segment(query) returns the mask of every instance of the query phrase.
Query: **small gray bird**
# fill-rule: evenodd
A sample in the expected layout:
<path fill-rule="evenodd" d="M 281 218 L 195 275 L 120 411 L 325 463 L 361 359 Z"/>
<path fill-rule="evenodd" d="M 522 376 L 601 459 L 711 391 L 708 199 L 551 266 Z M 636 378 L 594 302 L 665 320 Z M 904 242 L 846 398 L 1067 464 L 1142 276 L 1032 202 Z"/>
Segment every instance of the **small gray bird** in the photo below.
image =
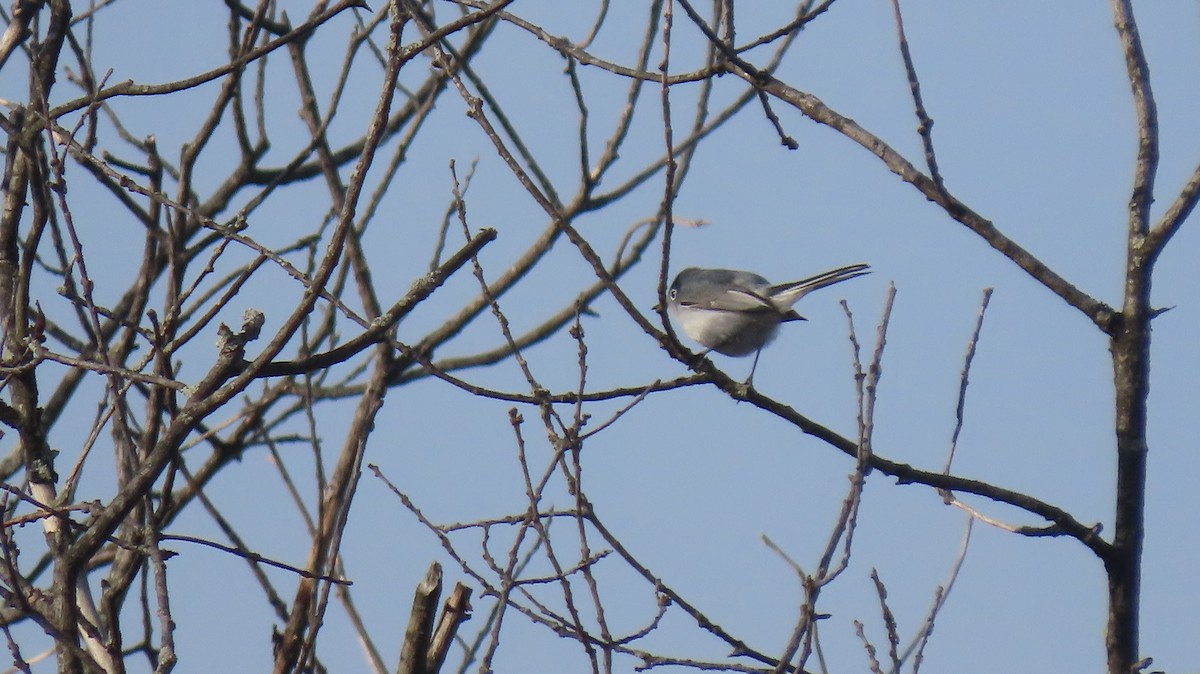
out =
<path fill-rule="evenodd" d="M 669 313 L 687 336 L 713 351 L 731 356 L 740 357 L 755 353 L 755 360 L 747 384 L 751 382 L 761 349 L 773 340 L 781 322 L 807 320 L 792 308 L 795 303 L 810 292 L 869 273 L 869 265 L 854 264 L 825 272 L 802 280 L 774 285 L 762 276 L 750 272 L 721 269 L 688 268 L 681 271 L 674 280 L 668 292 Z"/>

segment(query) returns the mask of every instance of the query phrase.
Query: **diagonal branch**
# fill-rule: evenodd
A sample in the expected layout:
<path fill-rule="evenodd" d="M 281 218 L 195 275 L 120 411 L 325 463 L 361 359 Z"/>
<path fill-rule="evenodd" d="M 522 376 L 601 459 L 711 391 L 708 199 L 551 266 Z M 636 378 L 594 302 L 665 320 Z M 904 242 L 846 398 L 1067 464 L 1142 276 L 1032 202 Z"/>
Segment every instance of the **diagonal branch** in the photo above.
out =
<path fill-rule="evenodd" d="M 1009 504 L 1043 518 L 1052 524 L 1053 531 L 1077 539 L 1103 560 L 1109 560 L 1113 554 L 1111 545 L 1099 536 L 1100 526 L 1085 526 L 1063 509 L 1029 495 L 981 481 L 922 469 L 872 453 L 870 457 L 870 467 L 897 479 L 897 484 L 921 484 L 941 489 L 974 494 L 999 502 Z M 805 433 L 813 436 L 835 447 L 851 458 L 858 458 L 857 443 L 804 416 L 792 408 L 760 394 L 752 389 L 743 396 L 739 395 L 740 384 L 724 376 L 725 382 L 718 382 L 722 389 L 739 400 L 743 399 L 792 423 Z"/>
<path fill-rule="evenodd" d="M 1197 166 L 1182 190 L 1163 215 L 1150 231 L 1146 239 L 1145 253 L 1152 262 L 1156 258 L 1190 215 L 1200 199 L 1200 166 Z"/>
<path fill-rule="evenodd" d="M 755 71 L 747 72 L 739 70 L 738 75 L 751 82 L 760 77 L 762 89 L 795 107 L 812 120 L 834 129 L 881 159 L 889 170 L 914 187 L 926 198 L 944 209 L 949 216 L 969 229 L 1043 285 L 1086 316 L 1108 335 L 1114 330 L 1116 314 L 1113 308 L 1081 290 L 1057 273 L 1037 257 L 1002 232 L 990 221 L 945 190 L 941 189 L 934 180 L 914 167 L 907 159 L 881 139 L 859 125 L 853 120 L 838 113 L 811 94 L 796 89 L 770 76 Z"/>

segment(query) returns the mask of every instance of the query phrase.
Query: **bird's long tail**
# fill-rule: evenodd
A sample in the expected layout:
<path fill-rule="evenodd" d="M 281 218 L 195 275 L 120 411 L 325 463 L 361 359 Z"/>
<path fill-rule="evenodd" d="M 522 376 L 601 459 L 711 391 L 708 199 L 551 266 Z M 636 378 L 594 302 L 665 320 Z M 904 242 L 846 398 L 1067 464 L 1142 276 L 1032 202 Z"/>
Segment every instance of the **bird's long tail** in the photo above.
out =
<path fill-rule="evenodd" d="M 781 306 L 790 307 L 803 297 L 809 293 L 822 288 L 870 273 L 869 265 L 860 263 L 841 267 L 804 279 L 776 285 L 769 289 L 770 297 Z"/>

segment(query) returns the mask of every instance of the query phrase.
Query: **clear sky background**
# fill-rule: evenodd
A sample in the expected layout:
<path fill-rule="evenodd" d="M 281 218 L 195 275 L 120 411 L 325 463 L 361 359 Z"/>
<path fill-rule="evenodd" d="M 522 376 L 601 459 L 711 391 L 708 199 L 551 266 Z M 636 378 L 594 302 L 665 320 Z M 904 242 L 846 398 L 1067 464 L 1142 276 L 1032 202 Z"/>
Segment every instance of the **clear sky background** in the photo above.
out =
<path fill-rule="evenodd" d="M 941 469 L 948 451 L 963 358 L 984 288 L 994 288 L 971 378 L 954 473 L 1026 492 L 1111 529 L 1115 469 L 1111 373 L 1106 341 L 1093 324 L 919 195 L 861 147 L 775 103 L 782 125 L 800 146 L 787 151 L 758 107 L 749 107 L 702 145 L 674 208 L 676 217 L 708 223 L 675 230 L 672 270 L 695 265 L 754 270 L 778 283 L 857 261 L 871 263 L 874 274 L 812 295 L 797 307 L 810 321 L 786 326 L 758 363 L 755 387 L 825 425 L 853 438 L 856 406 L 843 297 L 853 311 L 859 338 L 870 350 L 889 283 L 897 285 L 876 418 L 876 452 L 927 469 Z M 901 4 L 946 188 L 1081 289 L 1110 304 L 1119 304 L 1136 133 L 1128 83 L 1110 9 L 1097 2 L 909 0 Z M 707 386 L 653 395 L 583 447 L 587 489 L 600 517 L 666 582 L 755 649 L 777 654 L 790 635 L 803 594 L 794 573 L 760 538 L 767 535 L 805 568 L 813 569 L 846 490 L 851 461 L 784 422 Z M 1028 538 L 976 524 L 960 575 L 925 653 L 923 673 L 1103 670 L 1106 581 L 1099 559 L 1071 538 Z M 1154 283 L 1154 305 L 1174 308 L 1155 320 L 1141 652 L 1169 673 L 1200 671 L 1194 643 L 1200 597 L 1200 503 L 1193 485 L 1200 466 L 1193 427 L 1200 407 L 1198 234 L 1189 222 L 1162 255 Z M 437 522 L 467 521 L 519 511 L 524 502 L 506 404 L 481 400 L 432 379 L 391 392 L 366 455 Z M 852 620 L 862 621 L 876 646 L 887 644 L 869 571 L 885 580 L 904 644 L 915 634 L 962 546 L 966 517 L 929 489 L 869 476 L 851 566 L 822 598 L 821 638 L 832 672 L 868 671 Z M 480 259 L 495 278 L 547 223 L 453 96 L 446 96 L 384 202 L 385 218 L 367 236 L 381 285 L 399 297 L 426 267 L 451 188 L 447 162 L 479 162 L 466 202 L 472 227 L 497 227 L 500 237 Z M 840 0 L 804 32 L 776 75 L 862 125 L 924 168 L 889 1 Z M 169 564 L 181 671 L 266 671 L 271 661 L 269 608 L 241 559 L 188 545 Z M 463 574 L 379 480 L 364 474 L 343 547 L 359 608 L 390 657 L 397 652 L 415 584 L 435 558 L 446 565 L 448 587 Z M 95 32 L 95 63 L 116 81 L 166 82 L 224 62 L 224 5 L 183 0 L 121 0 L 101 13 Z M 578 163 L 578 131 L 562 58 L 524 32 L 503 25 L 474 65 L 561 188 L 572 190 Z M 1170 203 L 1200 158 L 1200 6 L 1158 1 L 1136 5 L 1157 99 L 1163 145 L 1155 217 Z M 265 454 L 249 453 L 211 487 L 260 554 L 301 564 L 309 541 Z M 583 321 L 589 348 L 589 389 L 635 386 L 686 374 L 607 297 Z M 592 271 L 566 241 L 501 303 L 517 332 L 538 323 L 587 284 Z M 121 99 L 113 103 L 135 137 L 155 133 L 166 154 L 192 136 L 218 86 L 212 83 L 178 99 Z M 497 672 L 586 671 L 579 647 L 510 614 Z M 262 210 L 249 226 L 266 242 L 291 240 L 326 208 L 326 186 L 317 180 Z M 653 590 L 612 559 L 597 566 L 616 632 L 635 629 L 654 613 Z M 622 203 L 577 223 L 607 260 L 630 225 L 654 214 L 662 195 L 661 177 Z M 515 11 L 576 42 L 585 36 L 597 8 L 582 0 L 517 1 Z M 561 392 L 577 385 L 576 344 L 564 331 L 524 354 L 545 387 Z M 591 52 L 632 65 L 646 3 L 616 3 Z M 721 659 L 727 649 L 673 612 L 645 647 L 687 657 Z M 619 113 L 627 81 L 594 68 L 581 68 L 598 145 Z M 631 170 L 660 153 L 663 126 L 657 88 L 649 85 L 625 152 Z M 336 607 L 324 625 L 318 653 L 333 672 L 366 671 L 360 646 Z M 477 291 L 463 274 L 400 326 L 400 339 L 416 339 Z M 279 162 L 306 141 L 292 89 L 269 94 Z M 353 24 L 347 13 L 318 32 L 308 58 L 330 63 L 317 87 L 327 96 Z M 378 92 L 378 68 L 365 65 L 351 83 L 363 104 L 330 129 L 337 143 L 361 134 Z M 103 205 L 85 216 L 89 253 L 121 255 L 122 214 Z M 793 11 L 787 3 L 737 2 L 739 43 L 781 24 Z M 646 313 L 656 302 L 657 265 L 653 256 L 620 284 Z M 501 343 L 495 322 L 481 321 L 437 355 L 469 354 Z M 673 72 L 700 68 L 698 32 L 678 13 Z M 263 308 L 271 331 L 290 300 L 262 283 L 233 308 Z M 472 382 L 520 393 L 523 377 L 512 363 L 465 373 Z M 327 410 L 324 442 L 332 457 L 352 409 Z M 680 86 L 674 97 L 677 131 L 690 123 L 697 86 Z M 176 522 L 173 532 L 221 538 L 198 510 Z M 1016 524 L 1043 522 L 984 501 L 966 499 L 988 515 Z M 529 408 L 529 450 L 538 466 L 551 454 Z M 717 81 L 716 101 L 733 100 L 746 84 L 730 75 Z M 749 374 L 750 360 L 712 357 L 737 380 Z M 0 72 L 0 98 L 24 90 L 15 73 Z M 489 600 L 478 599 L 466 635 L 481 625 Z M 597 425 L 621 405 L 607 402 L 590 410 Z M 296 22 L 312 3 L 283 2 Z M 110 278 L 118 291 L 122 269 L 95 271 Z M 270 572 L 283 588 L 293 587 L 286 573 Z M 283 53 L 269 67 L 291 70 Z"/>

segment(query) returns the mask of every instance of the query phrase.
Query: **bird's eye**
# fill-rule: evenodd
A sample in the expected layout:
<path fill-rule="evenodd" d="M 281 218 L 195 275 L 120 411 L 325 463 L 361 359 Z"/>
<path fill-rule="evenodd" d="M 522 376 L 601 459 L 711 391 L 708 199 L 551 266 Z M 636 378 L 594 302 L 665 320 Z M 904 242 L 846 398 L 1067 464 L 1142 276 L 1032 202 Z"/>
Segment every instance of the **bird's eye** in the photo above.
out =
<path fill-rule="evenodd" d="M 677 295 L 677 290 L 673 288 L 669 290 L 669 299 L 675 299 Z"/>

